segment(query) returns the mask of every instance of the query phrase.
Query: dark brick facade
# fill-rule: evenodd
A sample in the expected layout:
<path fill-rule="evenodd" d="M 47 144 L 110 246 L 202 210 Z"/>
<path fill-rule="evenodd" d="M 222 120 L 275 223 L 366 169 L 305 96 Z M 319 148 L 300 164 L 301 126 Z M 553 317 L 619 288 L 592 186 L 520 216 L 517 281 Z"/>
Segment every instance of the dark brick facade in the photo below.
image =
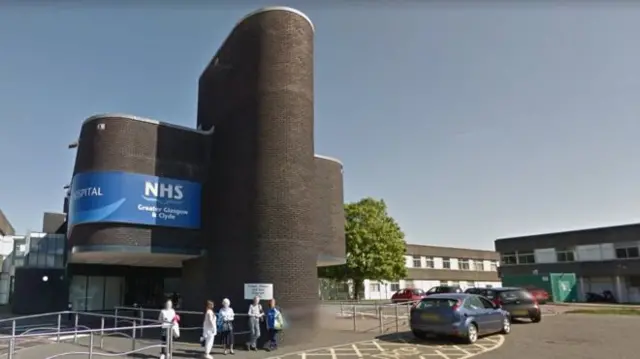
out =
<path fill-rule="evenodd" d="M 313 26 L 305 16 L 291 9 L 272 8 L 250 14 L 234 28 L 199 79 L 197 128 L 216 130 L 206 135 L 196 131 L 123 116 L 97 116 L 86 121 L 82 128 L 74 173 L 93 171 L 123 171 L 202 182 L 202 229 L 195 231 L 180 229 L 109 223 L 80 224 L 73 229 L 70 240 L 71 246 L 179 247 L 185 249 L 205 249 L 204 256 L 183 261 L 181 289 L 183 309 L 202 310 L 206 298 L 219 303 L 226 296 L 241 313 L 249 303 L 244 298 L 244 283 L 273 283 L 275 296 L 293 330 L 287 332 L 287 344 L 310 340 L 318 327 L 318 289 L 317 266 L 320 249 L 325 257 L 345 259 L 345 250 L 342 164 L 337 160 L 314 156 Z M 236 328 L 241 331 L 246 323 L 240 319 Z"/>
<path fill-rule="evenodd" d="M 319 250 L 318 257 L 318 266 L 343 264 L 346 258 L 345 222 L 343 184 L 343 165 L 338 160 L 326 157 L 316 155 L 315 160 L 315 186 L 316 194 L 314 200 L 315 211 L 314 218 L 317 226 L 316 239 Z"/>
<path fill-rule="evenodd" d="M 205 178 L 205 165 L 207 161 L 210 136 L 189 129 L 125 115 L 99 115 L 87 119 L 83 124 L 78 144 L 74 173 L 98 171 L 119 171 L 144 174 L 200 182 Z M 94 246 L 124 246 L 153 247 L 189 249 L 202 248 L 198 231 L 174 228 L 140 226 L 112 223 L 99 223 L 97 224 L 81 224 L 74 227 L 69 240 L 71 246 L 89 247 Z"/>
<path fill-rule="evenodd" d="M 287 334 L 287 342 L 298 336 L 302 340 L 316 328 L 318 292 L 316 260 L 318 246 L 314 243 L 315 225 L 313 217 L 314 176 L 315 170 L 314 159 L 313 46 L 314 30 L 307 18 L 291 11 L 260 11 L 246 18 L 236 26 L 201 77 L 199 82 L 198 123 L 202 127 L 215 126 L 208 179 L 203 189 L 203 235 L 208 251 L 209 296 L 218 302 L 226 296 L 243 311 L 248 302 L 243 299 L 244 283 L 273 283 L 275 295 L 286 312 L 289 323 L 297 329 Z"/>

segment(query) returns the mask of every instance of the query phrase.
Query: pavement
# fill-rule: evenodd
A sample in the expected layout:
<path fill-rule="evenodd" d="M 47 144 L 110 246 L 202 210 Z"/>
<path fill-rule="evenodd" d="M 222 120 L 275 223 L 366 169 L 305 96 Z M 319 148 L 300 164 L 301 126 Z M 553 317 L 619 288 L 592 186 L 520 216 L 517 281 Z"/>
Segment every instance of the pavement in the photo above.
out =
<path fill-rule="evenodd" d="M 542 322 L 537 324 L 529 323 L 514 324 L 510 335 L 506 336 L 504 344 L 497 350 L 488 355 L 481 354 L 478 359 L 544 358 L 551 359 L 600 359 L 604 358 L 627 359 L 640 359 L 640 345 L 638 341 L 638 334 L 640 330 L 640 320 L 639 316 L 562 314 L 543 318 Z"/>

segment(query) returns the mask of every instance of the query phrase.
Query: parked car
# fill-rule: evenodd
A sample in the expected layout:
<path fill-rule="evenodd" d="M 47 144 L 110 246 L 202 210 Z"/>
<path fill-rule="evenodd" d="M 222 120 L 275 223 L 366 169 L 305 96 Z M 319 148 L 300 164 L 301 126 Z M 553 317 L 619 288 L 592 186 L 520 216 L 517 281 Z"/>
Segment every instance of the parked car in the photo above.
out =
<path fill-rule="evenodd" d="M 495 305 L 499 306 L 510 314 L 511 318 L 527 318 L 536 323 L 540 322 L 542 317 L 541 310 L 535 297 L 530 292 L 525 289 L 519 288 L 491 288 L 490 290 L 493 294 L 491 299 Z"/>
<path fill-rule="evenodd" d="M 495 294 L 494 288 L 468 288 L 465 292 L 465 293 L 470 294 L 474 294 L 478 295 L 483 296 L 493 301 Z"/>
<path fill-rule="evenodd" d="M 448 293 L 463 293 L 462 289 L 458 286 L 437 286 L 429 289 L 426 293 L 427 296 L 435 294 Z"/>
<path fill-rule="evenodd" d="M 477 295 L 460 293 L 448 293 L 446 294 L 435 294 L 428 296 L 412 307 L 410 317 L 410 327 L 414 336 L 420 339 L 425 339 L 428 335 L 449 336 L 463 339 L 467 343 L 475 343 L 480 335 L 499 333 L 509 334 L 511 329 L 510 317 L 508 313 L 485 298 Z"/>
<path fill-rule="evenodd" d="M 546 290 L 538 288 L 532 287 L 527 287 L 526 290 L 530 292 L 540 305 L 541 304 L 545 304 L 549 301 L 550 297 L 548 292 Z"/>
<path fill-rule="evenodd" d="M 409 288 L 403 289 L 398 291 L 391 296 L 392 303 L 415 302 L 423 299 L 426 295 L 422 289 Z"/>

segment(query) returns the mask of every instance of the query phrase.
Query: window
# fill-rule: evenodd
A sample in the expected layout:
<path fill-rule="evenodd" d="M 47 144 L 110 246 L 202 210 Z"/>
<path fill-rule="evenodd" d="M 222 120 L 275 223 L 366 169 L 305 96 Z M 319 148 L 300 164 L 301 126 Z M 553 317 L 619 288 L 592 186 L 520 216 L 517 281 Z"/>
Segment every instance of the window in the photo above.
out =
<path fill-rule="evenodd" d="M 516 253 L 514 252 L 509 252 L 501 254 L 502 265 L 512 265 L 517 264 L 517 260 Z"/>
<path fill-rule="evenodd" d="M 369 291 L 372 292 L 380 292 L 380 284 L 376 282 L 373 282 L 369 284 Z"/>
<path fill-rule="evenodd" d="M 531 264 L 535 263 L 535 257 L 533 252 L 518 252 L 518 264 Z"/>
<path fill-rule="evenodd" d="M 494 304 L 485 298 L 479 297 L 480 300 L 484 306 L 485 309 L 493 309 L 495 308 Z"/>
<path fill-rule="evenodd" d="M 69 300 L 72 306 L 72 309 L 76 311 L 82 311 L 86 310 L 86 303 L 87 281 L 87 276 L 73 276 L 71 281 L 69 295 Z"/>
<path fill-rule="evenodd" d="M 459 262 L 459 269 L 462 270 L 470 270 L 470 263 L 468 259 L 461 259 Z"/>
<path fill-rule="evenodd" d="M 478 271 L 484 271 L 484 262 L 482 261 L 476 261 L 475 264 L 475 270 Z"/>
<path fill-rule="evenodd" d="M 470 296 L 465 302 L 465 308 L 476 310 L 485 309 L 483 302 L 481 301 L 479 297 L 475 296 Z"/>
<path fill-rule="evenodd" d="M 399 291 L 400 289 L 400 284 L 398 283 L 390 283 L 389 285 L 390 291 L 395 292 Z"/>
<path fill-rule="evenodd" d="M 490 267 L 491 265 L 491 271 L 497 271 L 497 262 L 495 261 L 491 261 Z"/>
<path fill-rule="evenodd" d="M 575 256 L 573 251 L 568 249 L 561 249 L 563 250 L 558 250 L 556 251 L 557 257 L 557 261 L 560 262 L 571 262 L 575 261 Z"/>
<path fill-rule="evenodd" d="M 435 308 L 449 308 L 455 306 L 458 302 L 457 300 L 453 299 L 448 299 L 442 298 L 444 299 L 427 298 L 429 299 L 422 300 L 417 306 L 418 309 Z"/>
<path fill-rule="evenodd" d="M 421 257 L 419 256 L 413 256 L 413 267 L 416 268 L 422 268 Z"/>
<path fill-rule="evenodd" d="M 640 256 L 640 251 L 638 246 L 636 244 L 635 246 L 627 244 L 616 248 L 616 258 L 620 259 L 639 258 Z"/>
<path fill-rule="evenodd" d="M 433 257 L 426 257 L 426 268 L 434 268 L 434 261 Z"/>
<path fill-rule="evenodd" d="M 443 269 L 451 269 L 451 263 L 450 258 L 443 258 Z"/>
<path fill-rule="evenodd" d="M 123 301 L 124 289 L 125 282 L 123 277 L 105 277 L 105 288 L 104 309 L 110 310 L 117 306 L 121 305 Z"/>

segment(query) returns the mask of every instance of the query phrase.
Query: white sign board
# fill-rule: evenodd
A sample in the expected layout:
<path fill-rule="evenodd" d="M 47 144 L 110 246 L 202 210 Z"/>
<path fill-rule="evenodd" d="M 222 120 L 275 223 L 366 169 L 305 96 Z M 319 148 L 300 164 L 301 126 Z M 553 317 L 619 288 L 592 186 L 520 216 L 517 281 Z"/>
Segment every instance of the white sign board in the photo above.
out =
<path fill-rule="evenodd" d="M 257 295 L 262 300 L 269 300 L 273 299 L 273 284 L 269 283 L 244 283 L 244 299 L 249 300 L 253 300 Z"/>

